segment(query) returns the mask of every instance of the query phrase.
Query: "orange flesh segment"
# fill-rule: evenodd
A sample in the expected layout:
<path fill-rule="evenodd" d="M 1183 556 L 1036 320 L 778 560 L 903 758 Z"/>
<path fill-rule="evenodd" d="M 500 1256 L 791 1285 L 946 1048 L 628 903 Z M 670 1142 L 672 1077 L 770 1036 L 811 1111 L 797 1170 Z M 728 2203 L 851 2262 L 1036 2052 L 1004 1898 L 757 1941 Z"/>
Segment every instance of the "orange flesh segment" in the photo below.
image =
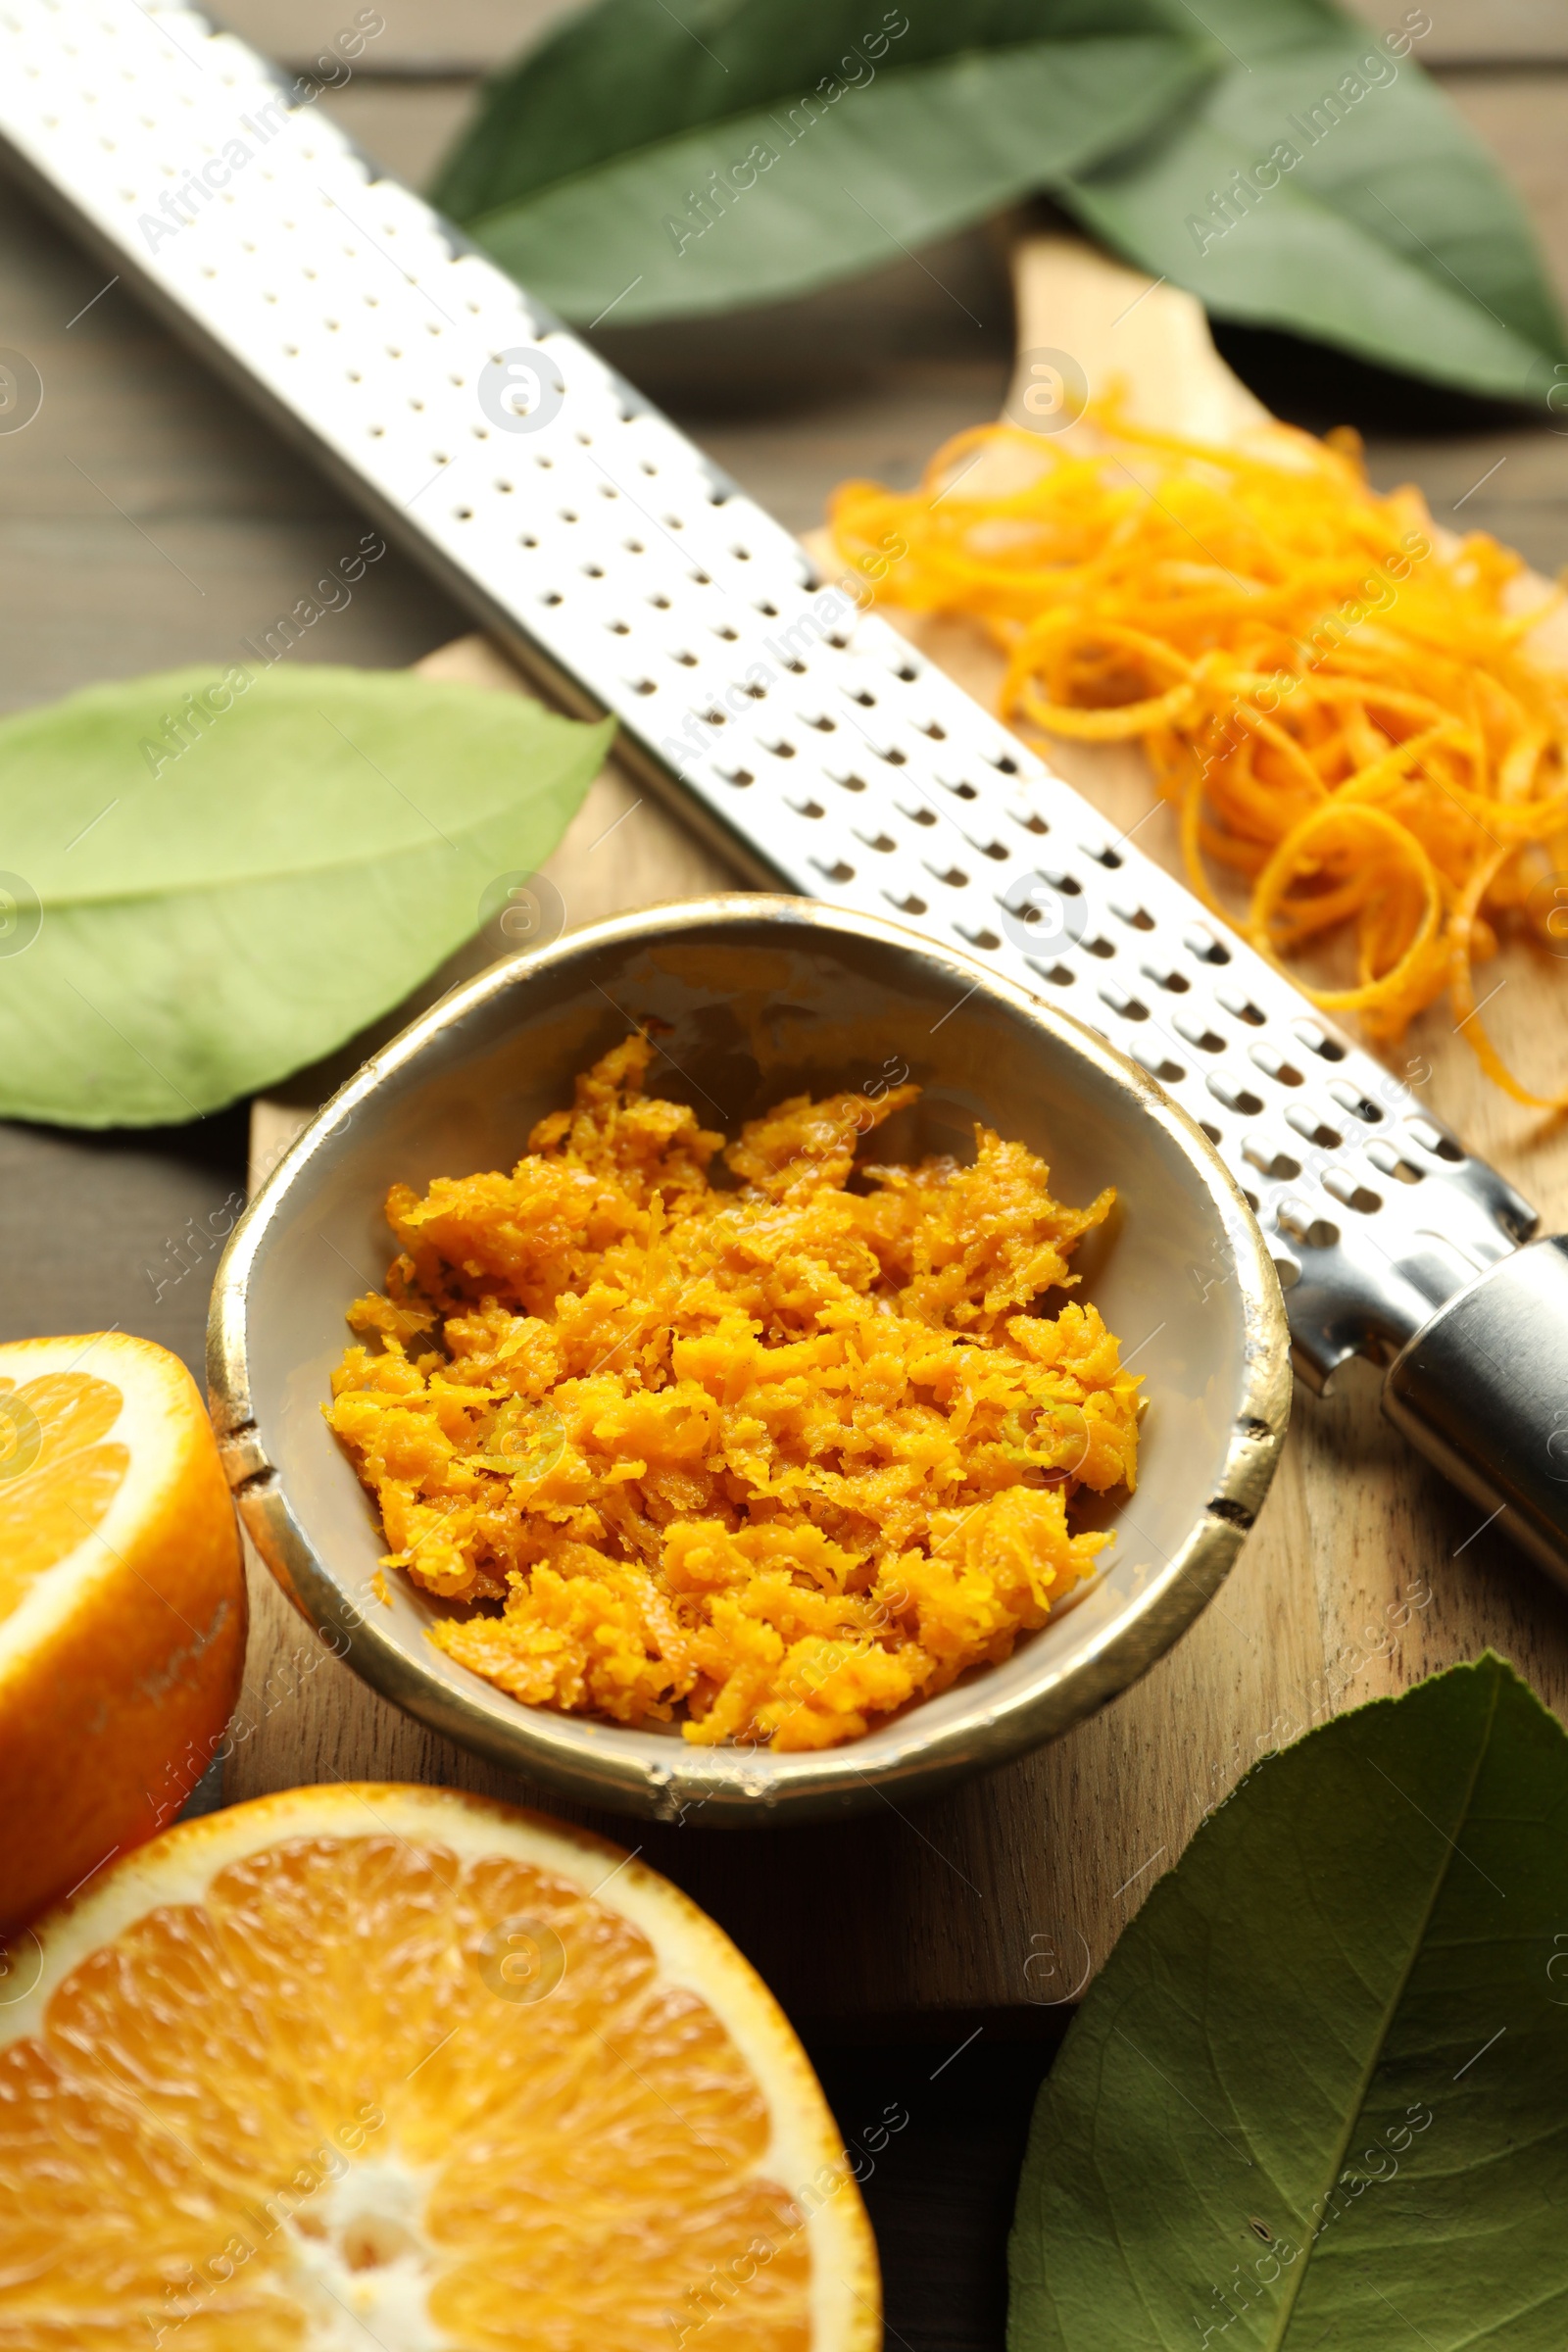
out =
<path fill-rule="evenodd" d="M 628 1920 L 548 1871 L 504 1855 L 471 1857 L 372 1830 L 362 1838 L 316 1835 L 281 1841 L 218 1872 L 200 1901 L 150 1911 L 77 1965 L 53 1993 L 42 2032 L 0 2055 L 0 2347 L 156 2342 L 174 2329 L 182 2352 L 311 2352 L 361 2339 L 334 2302 L 360 2314 L 387 2352 L 512 2352 L 520 2340 L 552 2352 L 666 2352 L 681 2328 L 701 2321 L 706 2352 L 808 2352 L 810 2258 L 802 2215 L 764 2167 L 772 2127 L 763 2094 L 719 2020 L 697 1992 L 660 1979 L 652 1945 Z M 729 2301 L 701 2294 L 715 2273 L 747 2282 Z"/>
<path fill-rule="evenodd" d="M 116 1385 L 84 1373 L 66 1372 L 39 1377 L 21 1386 L 0 1380 L 0 1622 L 13 1613 L 40 1575 L 67 1555 L 101 1524 L 120 1491 L 131 1459 L 123 1444 L 104 1443 L 121 1415 L 124 1396 Z"/>

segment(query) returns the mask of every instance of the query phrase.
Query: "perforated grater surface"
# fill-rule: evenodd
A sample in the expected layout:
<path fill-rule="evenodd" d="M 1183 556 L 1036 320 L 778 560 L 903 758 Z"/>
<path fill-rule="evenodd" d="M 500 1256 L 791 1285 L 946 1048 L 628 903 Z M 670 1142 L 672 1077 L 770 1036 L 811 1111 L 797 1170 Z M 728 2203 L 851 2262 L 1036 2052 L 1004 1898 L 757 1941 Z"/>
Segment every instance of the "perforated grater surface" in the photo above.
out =
<path fill-rule="evenodd" d="M 36 193 L 320 462 L 570 709 L 615 713 L 631 758 L 742 869 L 770 884 L 897 917 L 944 937 L 1097 1029 L 1156 1078 L 1210 1135 L 1253 1205 L 1287 1293 L 1298 1369 L 1316 1388 L 1352 1352 L 1395 1358 L 1384 1394 L 1392 1417 L 1558 1575 L 1568 1551 L 1568 1256 L 1551 1241 L 1521 1252 L 1537 1214 L 1379 1064 L 1328 1028 L 1300 995 L 886 624 L 817 578 L 805 551 L 594 353 L 307 104 L 291 110 L 273 68 L 194 13 L 128 0 L 17 0 L 0 12 L 0 143 Z"/>

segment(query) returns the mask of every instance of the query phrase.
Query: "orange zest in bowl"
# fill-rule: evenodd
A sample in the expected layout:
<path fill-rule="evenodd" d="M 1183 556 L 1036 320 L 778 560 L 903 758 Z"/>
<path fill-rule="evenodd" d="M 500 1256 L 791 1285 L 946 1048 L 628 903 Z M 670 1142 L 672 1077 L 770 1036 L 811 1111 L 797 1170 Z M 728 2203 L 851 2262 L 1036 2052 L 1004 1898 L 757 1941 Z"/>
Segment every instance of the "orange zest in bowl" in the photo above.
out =
<path fill-rule="evenodd" d="M 1475 1016 L 1473 970 L 1509 925 L 1561 952 L 1568 883 L 1568 675 L 1538 658 L 1527 639 L 1561 598 L 1528 601 L 1522 560 L 1484 532 L 1445 543 L 1416 490 L 1373 491 L 1353 432 L 1316 437 L 1271 422 L 1223 447 L 1136 427 L 1108 401 L 1055 441 L 999 423 L 960 434 L 938 452 L 911 495 L 854 480 L 834 493 L 829 522 L 838 551 L 890 604 L 978 621 L 1008 658 L 1001 715 L 1058 740 L 1140 742 L 1180 819 L 1184 861 L 1194 890 L 1276 961 L 1330 939 L 1348 942 L 1352 965 L 1341 986 L 1298 984 L 1321 1006 L 1357 1013 L 1371 1039 L 1391 1042 L 1446 988 L 1464 1034 L 1492 1078 L 1521 1103 L 1559 1106 L 1568 1093 L 1535 1094 L 1511 1074 Z M 1210 873 L 1219 867 L 1248 898 L 1244 912 L 1222 906 Z"/>
<path fill-rule="evenodd" d="M 687 1740 L 826 1748 L 974 1667 L 999 1662 L 1089 1573 L 1109 1536 L 1070 1525 L 1073 1496 L 1135 1484 L 1139 1384 L 1092 1303 L 1039 1312 L 1045 1294 L 1073 1287 L 1070 1252 L 1111 1210 L 1111 1191 L 1080 1210 L 1053 1200 L 1046 1165 L 1023 1146 L 978 1128 L 973 1164 L 857 1165 L 857 1145 L 919 1091 L 908 1085 L 783 1102 L 725 1147 L 687 1106 L 643 1091 L 652 1046 L 636 1035 L 576 1081 L 574 1108 L 545 1117 L 515 1169 L 391 1189 L 386 1212 L 401 1249 L 382 1293 L 358 1300 L 327 1417 L 378 1505 L 392 1568 L 451 1605 L 429 1631 L 447 1654 L 523 1701 L 638 1724 L 676 1719 Z"/>

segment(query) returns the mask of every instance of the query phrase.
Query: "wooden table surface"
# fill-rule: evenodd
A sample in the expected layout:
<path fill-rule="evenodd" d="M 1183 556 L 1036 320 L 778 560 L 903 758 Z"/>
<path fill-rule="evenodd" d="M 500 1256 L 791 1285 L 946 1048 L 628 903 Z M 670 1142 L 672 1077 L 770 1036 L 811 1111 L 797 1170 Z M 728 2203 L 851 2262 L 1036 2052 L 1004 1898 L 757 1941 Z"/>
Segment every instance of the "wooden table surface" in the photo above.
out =
<path fill-rule="evenodd" d="M 1331 1706 L 1355 1703 L 1493 1642 L 1568 1713 L 1568 1605 L 1407 1450 L 1378 1415 L 1371 1370 L 1352 1364 L 1325 1401 L 1299 1395 L 1285 1460 L 1259 1526 L 1214 1606 L 1143 1684 L 1047 1751 L 930 1806 L 825 1832 L 648 1833 L 644 1850 L 727 1924 L 808 2028 L 930 2037 L 930 2067 L 903 2056 L 917 2112 L 944 2124 L 930 2167 L 879 2214 L 900 2337 L 922 2352 L 999 2341 L 995 2277 L 1024 2101 L 1072 1991 L 1247 1762 Z M 0 698 L 19 709 L 101 678 L 225 657 L 359 534 L 356 515 L 11 187 L 0 184 L 0 336 L 39 366 L 45 407 L 26 433 L 0 437 Z M 834 481 L 853 471 L 906 485 L 942 436 L 998 410 L 1009 370 L 1013 321 L 1000 238 L 977 233 L 925 258 L 980 324 L 905 261 L 865 283 L 746 318 L 599 336 L 600 345 L 789 525 L 809 528 Z M 198 1371 L 216 1214 L 245 1188 L 248 1118 L 244 1105 L 188 1129 L 108 1137 L 0 1126 L 0 1335 L 123 1326 L 172 1346 Z M 1419 481 L 1439 520 L 1495 530 L 1550 574 L 1568 561 L 1568 435 L 1259 334 L 1224 333 L 1221 347 L 1273 409 L 1317 426 L 1349 418 L 1366 432 L 1375 479 Z M 1553 0 L 1429 0 L 1434 28 L 1419 52 L 1521 185 L 1568 300 L 1568 12 Z M 516 1788 L 384 1706 L 336 1666 L 302 1681 L 289 1658 L 308 1636 L 263 1586 L 228 1796 L 331 1773 L 435 1778 L 517 1795 Z M 526 0 L 380 0 L 388 24 L 346 90 L 321 102 L 393 170 L 419 181 L 464 113 L 476 76 L 557 10 Z M 1423 1095 L 1561 1224 L 1568 1223 L 1568 1142 L 1492 1094 L 1438 1010 L 1410 1035 Z M 292 658 L 401 666 L 463 635 L 465 618 L 410 565 L 392 557 Z M 341 21 L 338 0 L 230 0 L 226 21 L 287 63 L 303 65 Z M 1559 1051 L 1550 976 L 1505 963 L 1495 1028 L 1539 1068 Z M 628 822 L 613 888 L 634 898 L 666 852 Z M 940 2277 L 915 2254 L 968 2192 L 974 2226 Z M 1038 2034 L 1038 2054 L 984 2058 L 1001 2035 Z M 959 2068 L 940 2064 L 980 2024 L 986 2036 Z"/>

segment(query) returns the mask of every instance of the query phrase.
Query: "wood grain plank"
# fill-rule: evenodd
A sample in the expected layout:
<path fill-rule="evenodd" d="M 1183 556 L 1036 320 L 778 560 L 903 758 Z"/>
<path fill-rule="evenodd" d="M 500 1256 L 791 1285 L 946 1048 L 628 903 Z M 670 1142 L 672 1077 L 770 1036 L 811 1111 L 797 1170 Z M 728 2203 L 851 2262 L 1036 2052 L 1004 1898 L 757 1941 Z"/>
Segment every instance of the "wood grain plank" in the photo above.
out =
<path fill-rule="evenodd" d="M 1120 1749 L 1094 1725 L 1036 1761 L 1056 1788 L 1066 1747 L 1096 1753 L 1090 1784 L 1138 1790 L 1132 1817 L 1169 1833 L 1173 1852 L 1195 1821 L 1191 1786 L 1180 1795 L 1182 1733 L 1196 1738 L 1203 1803 L 1223 1793 L 1253 1755 L 1344 1705 L 1384 1693 L 1491 1643 L 1516 1659 L 1557 1709 L 1568 1700 L 1568 1605 L 1405 1448 L 1380 1417 L 1371 1366 L 1347 1365 L 1325 1400 L 1301 1394 L 1280 1476 L 1239 1570 L 1192 1636 L 1106 1717 L 1145 1736 Z M 1180 371 L 1195 417 L 1208 398 L 1222 414 L 1228 395 L 1212 354 L 1204 356 L 1196 305 L 1167 287 L 1149 294 L 1140 309 L 1142 348 L 1113 343 L 1107 323 L 1143 286 L 1116 266 L 1040 247 L 1038 271 L 1021 270 L 1020 346 L 1054 340 L 1080 357 L 1093 381 L 1126 368 L 1149 408 L 1162 406 Z M 1487 1083 L 1448 1015 L 1435 1006 L 1388 1061 L 1541 1204 L 1549 1230 L 1568 1222 L 1568 1139 L 1562 1123 L 1520 1112 Z M 1504 1051 L 1539 1054 L 1543 992 L 1560 979 L 1550 957 L 1521 947 L 1499 957 L 1487 977 L 1506 984 L 1492 1012 Z M 1056 743 L 1054 762 L 1125 825 L 1152 804 L 1150 781 L 1136 757 Z M 996 687 L 996 658 L 952 630 L 932 652 L 987 699 Z M 1114 1922 L 1108 1878 L 1076 1887 L 1102 1939 Z M 1159 859 L 1179 871 L 1168 813 L 1156 810 L 1138 838 Z"/>
<path fill-rule="evenodd" d="M 437 168 L 470 114 L 478 93 L 478 83 L 466 77 L 391 79 L 366 73 L 339 91 L 325 91 L 318 104 L 384 170 L 414 188 L 427 188 Z"/>
<path fill-rule="evenodd" d="M 0 307 L 8 340 L 34 361 L 45 386 L 42 409 L 26 429 L 0 435 L 0 709 L 27 706 L 98 680 L 200 662 L 221 668 L 242 657 L 240 643 L 296 603 L 366 529 L 366 520 L 256 421 L 250 411 L 159 328 L 104 271 L 10 184 L 0 180 Z M 366 573 L 347 607 L 326 615 L 290 658 L 402 667 L 459 632 L 463 617 L 412 564 L 391 550 Z"/>
<path fill-rule="evenodd" d="M 1380 1418 L 1370 1366 L 1348 1366 L 1326 1401 L 1301 1396 L 1280 1477 L 1237 1570 L 1196 1628 L 1140 1685 L 1051 1748 L 922 1808 L 817 1834 L 760 1831 L 735 1838 L 707 1838 L 696 1824 L 639 1834 L 648 1854 L 719 1916 L 800 2016 L 1032 2009 L 1043 2027 L 1054 2002 L 1077 1991 L 1203 1816 L 1256 1758 L 1343 1707 L 1403 1687 L 1437 1665 L 1495 1645 L 1514 1658 L 1553 1705 L 1568 1706 L 1568 1606 L 1417 1460 Z M 1114 323 L 1148 282 L 1077 248 L 1055 245 L 1021 271 L 1020 345 L 1059 339 L 1101 375 L 1107 351 L 1157 410 L 1184 384 L 1189 428 L 1221 431 L 1257 412 L 1218 363 L 1196 304 L 1168 287 L 1147 295 L 1134 336 L 1115 339 Z M 271 1715 L 231 1782 L 235 1791 L 284 1784 L 308 1768 L 378 1770 L 389 1757 L 489 1788 L 495 1776 L 400 1722 L 336 1664 L 304 1703 Z M 1568 1142 L 1520 1135 L 1441 1017 L 1428 1016 L 1414 1049 L 1431 1067 L 1421 1084 L 1447 1116 L 1457 1096 L 1498 1157 L 1559 1214 L 1568 1209 Z M 1151 783 L 1137 753 L 1061 745 L 1056 762 L 1124 826 L 1148 812 Z M 983 700 L 994 694 L 998 662 L 966 630 L 905 624 Z M 624 887 L 650 895 L 677 828 L 656 810 Z M 250 1673 L 265 1690 L 280 1603 L 263 1597 Z M 569 904 L 588 832 L 581 817 L 553 864 Z M 1163 810 L 1139 833 L 1154 855 L 1175 865 L 1175 836 Z M 824 1898 L 836 1931 L 827 1947 L 815 1930 Z M 446 657 L 460 671 L 473 657 L 464 646 Z"/>
<path fill-rule="evenodd" d="M 1568 176 L 1563 164 L 1563 114 L 1568 102 L 1568 75 L 1559 70 L 1526 72 L 1521 69 L 1482 74 L 1455 73 L 1443 75 L 1446 91 L 1478 137 L 1490 149 L 1524 202 L 1560 299 L 1568 302 Z M 1568 62 L 1568 9 L 1553 5 L 1558 46 L 1549 55 Z"/>
<path fill-rule="evenodd" d="M 489 72 L 518 54 L 552 24 L 571 13 L 578 0 L 374 0 L 386 28 L 348 61 L 358 79 L 393 71 L 431 74 Z M 322 55 L 344 58 L 343 34 L 352 27 L 362 0 L 224 0 L 219 13 L 224 25 L 268 55 L 302 73 Z"/>
<path fill-rule="evenodd" d="M 1326 1403 L 1302 1398 L 1281 1475 L 1243 1560 L 1214 1607 L 1147 1681 L 1054 1748 L 920 1811 L 834 1831 L 716 1838 L 692 1825 L 651 1838 L 649 1853 L 725 1921 L 802 2017 L 1037 2005 L 1076 1988 L 1213 1800 L 1271 1738 L 1494 1642 L 1561 1711 L 1568 1700 L 1568 1608 L 1405 1450 L 1377 1415 L 1367 1376 L 1353 1365 Z M 45 411 L 25 435 L 0 437 L 4 698 L 27 704 L 101 676 L 228 656 L 234 639 L 291 600 L 358 518 L 115 290 L 101 298 L 102 274 L 9 190 L 0 189 L 0 283 L 9 336 L 41 364 Z M 907 481 L 942 433 L 996 409 L 1005 380 L 1008 316 L 978 304 L 986 334 L 943 323 L 921 273 L 904 270 L 796 310 L 760 342 L 756 316 L 615 347 L 737 474 L 800 527 L 846 472 Z M 229 1775 L 232 1791 L 363 1770 L 498 1788 L 500 1779 L 374 1699 L 346 1668 L 312 1652 L 286 1663 L 307 1639 L 267 1581 L 258 1590 L 252 1671 Z M 1433 442 L 1405 432 L 1371 453 L 1380 479 L 1405 472 L 1443 486 L 1450 508 L 1500 454 L 1508 462 L 1457 515 L 1505 526 L 1547 570 L 1568 554 L 1568 441 L 1493 429 Z M 1436 1012 L 1412 1033 L 1411 1050 L 1431 1060 L 1428 1097 L 1563 1222 L 1568 1144 L 1491 1095 Z M 390 557 L 369 590 L 307 656 L 404 664 L 464 625 L 445 599 Z M 1497 147 L 1540 138 L 1536 197 L 1559 270 L 1568 248 L 1548 132 L 1560 85 L 1497 76 L 1460 100 L 1489 107 Z M 1494 1007 L 1503 1041 L 1538 1053 L 1542 974 L 1526 961 Z M 630 819 L 617 869 L 643 889 Z M 1091 788 L 1135 795 L 1126 776 Z M 604 903 L 584 884 L 578 912 Z"/>
<path fill-rule="evenodd" d="M 1568 62 L 1568 22 L 1558 0 L 1431 0 L 1422 12 L 1432 20 L 1432 30 L 1418 42 L 1416 53 L 1427 67 L 1461 68 L 1512 62 Z M 1387 0 L 1350 0 L 1351 7 L 1380 32 L 1406 21 L 1406 11 L 1390 7 Z"/>
<path fill-rule="evenodd" d="M 187 1127 L 99 1134 L 8 1122 L 0 1127 L 0 1341 L 117 1328 L 154 1341 L 181 1358 L 200 1385 L 205 1379 L 205 1323 L 212 1273 L 246 1197 L 244 1107 Z"/>
<path fill-rule="evenodd" d="M 1416 1459 L 1378 1415 L 1370 1367 L 1348 1366 L 1329 1401 L 1302 1396 L 1276 1487 L 1237 1570 L 1198 1626 L 1140 1685 L 1055 1745 L 931 1804 L 828 1831 L 708 1836 L 697 1822 L 650 1831 L 600 1818 L 604 1833 L 631 1839 L 727 1926 L 800 2018 L 884 2017 L 1006 2010 L 1049 2033 L 1053 2006 L 1077 1992 L 1203 1817 L 1256 1758 L 1347 1705 L 1382 1694 L 1490 1643 L 1515 1658 L 1552 1704 L 1568 1707 L 1568 1607 Z M 241 1719 L 257 1727 L 228 1769 L 227 1793 L 251 1793 L 318 1774 L 408 1773 L 499 1791 L 504 1778 L 401 1718 L 335 1661 L 322 1661 L 300 1696 L 301 1670 L 276 1659 L 313 1654 L 309 1637 L 272 1591 L 260 1590 Z M 1149 782 L 1136 756 L 1060 747 L 1082 782 L 1125 824 L 1149 806 Z M 653 808 L 619 881 L 634 905 L 658 896 L 680 834 L 670 818 Z M 608 911 L 575 878 L 592 855 L 586 808 L 550 867 L 570 906 Z M 996 668 L 953 631 L 933 650 L 984 693 Z M 440 657 L 449 672 L 509 682 L 493 656 L 476 671 L 472 640 Z M 1176 332 L 1190 368 L 1202 350 L 1175 296 Z M 1140 834 L 1174 862 L 1174 842 L 1159 813 Z M 1446 1065 L 1458 1070 L 1464 1048 L 1449 1036 Z M 817 1928 L 825 1905 L 835 1931 L 826 1944 Z M 1159 376 L 1158 335 L 1145 365 Z M 1556 1179 L 1568 1205 L 1568 1167 Z"/>
<path fill-rule="evenodd" d="M 398 73 L 486 73 L 517 56 L 553 24 L 573 13 L 577 0 L 376 0 L 387 29 L 365 48 L 356 66 L 365 76 Z M 1505 62 L 1568 61 L 1568 25 L 1559 0 L 1426 0 L 1433 29 L 1417 44 L 1422 63 L 1447 67 Z M 321 53 L 329 53 L 358 11 L 348 0 L 224 0 L 222 22 L 262 50 L 302 72 Z M 1379 33 L 1398 24 L 1406 12 L 1382 0 L 1350 0 L 1355 11 Z"/>

